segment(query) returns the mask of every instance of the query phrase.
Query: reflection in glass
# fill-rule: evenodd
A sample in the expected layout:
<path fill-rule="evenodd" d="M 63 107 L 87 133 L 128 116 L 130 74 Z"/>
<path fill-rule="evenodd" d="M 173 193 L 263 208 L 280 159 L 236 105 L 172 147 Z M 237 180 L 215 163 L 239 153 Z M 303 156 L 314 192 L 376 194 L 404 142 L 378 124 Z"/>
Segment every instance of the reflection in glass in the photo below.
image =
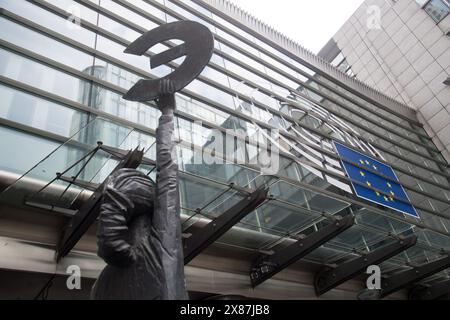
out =
<path fill-rule="evenodd" d="M 16 14 L 53 31 L 55 31 L 63 35 L 90 47 L 93 47 L 95 43 L 95 33 L 75 24 L 69 20 L 52 13 L 29 2 L 25 1 L 12 1 L 0 1 L 0 6 Z M 75 3 L 71 3 L 72 9 L 70 13 L 74 15 L 77 10 L 77 16 L 81 15 L 80 5 L 78 5 L 76 10 L 73 10 Z M 83 12 L 86 16 L 86 8 L 83 7 Z M 69 5 L 66 9 L 70 9 Z M 90 13 L 96 15 L 92 11 Z"/>
<path fill-rule="evenodd" d="M 4 118 L 16 122 L 47 131 L 66 137 L 70 136 L 86 125 L 87 121 L 87 115 L 83 112 L 77 111 L 24 92 L 16 90 L 6 86 L 0 85 L 0 95 L 2 98 L 0 102 L 0 118 Z"/>
<path fill-rule="evenodd" d="M 75 69 L 81 71 L 92 65 L 93 61 L 93 57 L 41 34 L 33 31 L 4 18 L 0 18 L 0 39 L 7 41 L 41 55 L 45 57 L 56 61 L 62 63 Z M 37 74 L 30 71 L 30 74 Z"/>
<path fill-rule="evenodd" d="M 425 5 L 424 10 L 432 17 L 434 21 L 438 23 L 444 19 L 450 12 L 450 5 L 443 0 L 431 0 Z"/>
<path fill-rule="evenodd" d="M 3 49 L 0 49 L 0 73 L 1 75 L 37 88 L 49 92 L 67 99 L 82 103 L 84 99 L 83 95 L 86 93 L 85 87 L 89 85 L 87 82 L 51 68 Z M 33 76 L 29 77 L 31 73 Z"/>
<path fill-rule="evenodd" d="M 23 132 L 6 127 L 0 126 L 0 133 L 1 137 L 0 142 L 0 150 L 3 150 L 0 154 L 0 170 L 16 173 L 20 175 L 26 172 L 39 162 L 51 152 L 60 145 L 59 143 L 36 136 L 24 133 Z M 65 163 L 65 159 L 61 159 L 52 164 L 57 167 L 59 163 Z M 45 174 L 45 170 L 41 173 Z"/>

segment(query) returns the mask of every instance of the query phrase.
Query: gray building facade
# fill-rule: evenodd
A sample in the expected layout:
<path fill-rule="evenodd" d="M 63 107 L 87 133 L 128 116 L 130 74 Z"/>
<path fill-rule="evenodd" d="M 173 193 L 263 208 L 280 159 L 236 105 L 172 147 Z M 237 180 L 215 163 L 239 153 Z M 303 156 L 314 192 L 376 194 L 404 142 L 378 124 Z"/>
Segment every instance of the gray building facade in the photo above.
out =
<path fill-rule="evenodd" d="M 448 79 L 450 75 L 450 3 L 445 0 L 424 1 L 426 0 L 372 1 L 368 0 L 364 2 L 322 50 L 319 55 L 339 68 L 387 95 L 417 110 L 419 119 L 435 143 L 447 159 L 450 159 L 450 88 Z"/>
<path fill-rule="evenodd" d="M 0 0 L 0 224 L 0 298 L 34 298 L 39 292 L 48 298 L 87 298 L 90 287 L 104 265 L 96 254 L 95 221 L 63 260 L 55 261 L 55 252 L 62 236 L 101 184 L 128 151 L 137 148 L 144 149 L 145 157 L 138 169 L 154 178 L 156 122 L 160 114 L 153 102 L 137 104 L 120 98 L 140 78 L 160 78 L 179 66 L 181 60 L 175 60 L 155 70 L 149 68 L 149 57 L 178 44 L 175 40 L 158 45 L 140 57 L 124 54 L 125 47 L 146 31 L 162 24 L 179 20 L 195 20 L 209 27 L 215 38 L 214 54 L 208 66 L 198 78 L 177 95 L 176 136 L 180 173 L 181 216 L 185 242 L 249 199 L 263 186 L 269 190 L 266 198 L 185 266 L 187 286 L 192 298 L 231 294 L 264 299 L 354 299 L 366 288 L 364 272 L 369 262 L 380 266 L 385 277 L 407 276 L 407 284 L 389 286 L 387 299 L 406 299 L 418 283 L 433 286 L 447 284 L 450 277 L 450 166 L 419 119 L 415 107 L 387 95 L 343 72 L 227 1 L 221 0 Z M 340 143 L 366 157 L 390 166 L 419 214 L 417 218 L 357 196 L 353 182 L 345 170 L 334 143 Z M 82 277 L 82 289 L 69 290 L 65 284 L 72 266 L 78 267 Z M 317 281 L 329 269 L 344 270 L 342 281 L 329 280 Z M 266 274 L 267 265 L 275 271 L 265 282 L 253 287 L 255 273 Z M 383 198 L 381 192 L 367 182 L 365 189 Z M 276 155 L 268 158 L 271 168 L 259 158 L 266 153 Z M 417 276 L 415 271 L 424 266 L 432 270 Z M 395 202 L 394 196 L 387 194 L 384 201 Z M 276 258 L 276 264 L 258 264 Z"/>

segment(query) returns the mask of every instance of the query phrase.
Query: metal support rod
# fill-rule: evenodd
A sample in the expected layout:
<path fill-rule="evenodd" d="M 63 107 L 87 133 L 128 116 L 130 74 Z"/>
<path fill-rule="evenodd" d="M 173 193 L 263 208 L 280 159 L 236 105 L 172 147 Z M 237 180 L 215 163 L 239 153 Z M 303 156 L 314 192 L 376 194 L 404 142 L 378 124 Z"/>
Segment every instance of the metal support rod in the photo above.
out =
<path fill-rule="evenodd" d="M 73 177 L 72 180 L 74 180 L 71 182 L 69 182 L 69 183 L 65 189 L 58 198 L 56 202 L 60 201 L 70 188 L 73 185 L 73 181 L 74 181 L 78 179 L 79 176 L 87 166 L 88 164 L 93 158 L 97 153 L 102 143 L 100 142 L 98 142 L 98 147 L 94 149 L 94 150 L 90 155 L 85 162 L 78 171 Z M 60 175 L 58 175 L 58 178 L 60 178 Z M 64 171 L 67 172 L 67 171 L 68 170 Z"/>
<path fill-rule="evenodd" d="M 65 182 L 70 183 L 83 189 L 88 189 L 86 190 L 94 191 L 98 188 L 100 184 L 82 180 L 76 179 L 74 181 L 73 177 L 59 176 L 58 179 Z"/>
<path fill-rule="evenodd" d="M 323 294 L 358 275 L 359 274 L 365 271 L 368 266 L 378 264 L 398 254 L 416 244 L 417 240 L 417 236 L 413 235 L 406 238 L 401 237 L 396 241 L 375 250 L 367 254 L 344 263 L 334 268 L 326 268 L 316 274 L 314 282 L 316 294 L 319 296 Z"/>
<path fill-rule="evenodd" d="M 204 227 L 190 236 L 189 238 L 185 239 L 184 248 L 184 263 L 187 264 L 199 254 L 207 247 L 219 238 L 224 234 L 243 218 L 253 211 L 267 199 L 268 189 L 258 189 L 240 201 Z"/>
<path fill-rule="evenodd" d="M 393 275 L 382 280 L 380 298 L 383 298 L 391 294 L 408 286 L 426 278 L 446 269 L 450 267 L 450 255 L 448 255 L 443 258 L 428 263 L 423 265 L 412 268 L 412 269 L 394 274 Z"/>
<path fill-rule="evenodd" d="M 42 187 L 39 190 L 32 194 L 31 195 L 29 198 L 33 198 L 33 197 L 41 192 L 47 188 L 53 183 L 57 180 L 59 179 L 59 177 L 63 175 L 80 163 L 87 158 L 92 154 L 97 152 L 99 147 L 96 147 L 74 163 L 69 167 L 62 172 L 60 173 L 56 173 L 56 177 L 52 179 L 52 180 Z"/>
<path fill-rule="evenodd" d="M 253 287 L 255 287 L 267 280 L 293 263 L 299 260 L 336 236 L 354 225 L 355 220 L 354 216 L 351 215 L 343 218 L 339 217 L 335 217 L 331 223 L 315 232 L 303 238 L 283 249 L 279 250 L 272 255 L 264 255 L 258 258 L 252 267 L 250 277 Z"/>
<path fill-rule="evenodd" d="M 229 188 L 224 189 L 222 192 L 220 192 L 209 201 L 205 204 L 204 204 L 202 208 L 198 208 L 199 213 L 200 212 L 209 206 L 225 194 L 230 191 L 233 187 L 234 183 L 230 184 Z"/>

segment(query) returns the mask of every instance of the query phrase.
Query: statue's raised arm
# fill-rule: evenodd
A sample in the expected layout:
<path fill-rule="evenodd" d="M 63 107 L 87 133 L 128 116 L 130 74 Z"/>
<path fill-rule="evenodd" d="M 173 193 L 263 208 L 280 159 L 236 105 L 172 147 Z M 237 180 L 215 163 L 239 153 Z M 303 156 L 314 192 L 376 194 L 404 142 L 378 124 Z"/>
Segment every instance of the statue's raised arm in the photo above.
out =
<path fill-rule="evenodd" d="M 175 145 L 173 140 L 174 124 L 174 111 L 176 107 L 174 86 L 172 81 L 163 79 L 161 82 L 161 94 L 157 102 L 158 106 L 162 113 L 156 133 L 156 146 L 157 150 L 156 155 L 157 160 L 156 197 L 156 203 L 153 226 L 160 236 L 161 256 L 167 290 L 167 294 L 166 298 L 170 300 L 177 299 L 187 299 L 187 295 L 185 286 L 183 250 L 182 246 L 179 195 L 178 170 L 178 166 L 176 162 L 176 156 Z"/>

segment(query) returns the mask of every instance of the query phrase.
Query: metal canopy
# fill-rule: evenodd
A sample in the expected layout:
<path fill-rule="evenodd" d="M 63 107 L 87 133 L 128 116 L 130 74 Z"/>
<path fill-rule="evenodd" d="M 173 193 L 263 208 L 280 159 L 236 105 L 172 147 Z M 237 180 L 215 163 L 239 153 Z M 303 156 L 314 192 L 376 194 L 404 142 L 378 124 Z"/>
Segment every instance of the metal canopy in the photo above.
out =
<path fill-rule="evenodd" d="M 356 222 L 353 215 L 342 218 L 337 216 L 330 218 L 333 222 L 306 237 L 302 238 L 296 242 L 283 249 L 279 250 L 274 255 L 264 255 L 258 258 L 251 268 L 250 277 L 253 287 L 255 287 L 267 280 L 293 263 L 299 260 L 333 238 L 337 235 L 351 227 Z"/>
<path fill-rule="evenodd" d="M 193 165 L 189 159 L 182 159 L 180 169 L 180 187 L 182 198 L 182 217 L 188 233 L 191 225 L 195 225 L 191 233 L 195 233 L 203 226 L 257 189 L 261 184 L 270 185 L 270 199 L 239 222 L 238 228 L 232 228 L 219 239 L 220 246 L 243 255 L 251 255 L 250 264 L 254 257 L 272 250 L 276 251 L 297 242 L 299 238 L 291 235 L 297 235 L 304 230 L 316 230 L 323 227 L 324 214 L 337 215 L 351 205 L 353 201 L 330 191 L 325 181 L 310 180 L 312 174 L 293 168 L 289 162 L 283 163 L 283 168 L 289 176 L 303 172 L 299 181 L 281 176 L 260 176 L 258 170 L 234 164 L 219 166 Z M 135 130 L 97 117 L 89 126 L 40 163 L 31 171 L 19 179 L 0 196 L 2 200 L 13 206 L 30 205 L 72 218 L 82 206 L 127 153 L 137 146 L 146 147 L 148 156 L 153 156 L 154 139 Z M 357 203 L 363 207 L 352 207 L 358 223 L 314 250 L 302 259 L 316 265 L 335 266 L 354 258 L 369 248 L 378 248 L 388 233 L 403 234 L 412 230 L 414 225 L 386 214 L 372 207 Z M 404 266 L 407 261 L 427 259 L 436 252 L 437 248 L 450 249 L 450 242 L 448 237 L 426 229 L 414 230 L 419 235 L 420 243 L 425 249 L 420 252 L 409 252 L 389 260 L 389 267 Z M 84 174 L 74 180 L 75 175 L 85 162 L 81 162 L 69 172 L 65 172 L 68 165 L 93 150 L 97 139 L 106 141 L 108 145 L 116 147 L 107 152 L 108 147 L 104 146 L 87 167 Z M 54 172 L 62 172 L 57 181 L 35 196 L 35 192 L 56 176 Z M 140 170 L 154 171 L 154 161 L 143 159 Z M 111 138 L 109 134 L 112 130 L 104 130 L 105 126 L 119 129 L 120 136 Z M 181 143 L 177 147 L 183 151 L 187 150 L 195 156 L 196 150 L 191 151 L 190 147 Z M 95 140 L 85 138 L 91 132 L 99 133 Z M 234 182 L 239 187 L 230 187 Z M 66 187 L 71 184 L 70 190 L 66 191 Z M 143 140 L 136 140 L 137 134 Z"/>
<path fill-rule="evenodd" d="M 450 279 L 446 279 L 444 280 L 438 281 L 432 284 L 428 284 L 418 285 L 409 291 L 409 300 L 435 300 L 445 296 L 450 293 Z"/>
<path fill-rule="evenodd" d="M 383 298 L 414 283 L 433 275 L 450 267 L 450 255 L 445 256 L 445 257 L 420 266 L 415 267 L 409 270 L 397 273 L 384 279 L 383 278 L 380 295 L 380 298 Z"/>
<path fill-rule="evenodd" d="M 335 268 L 326 268 L 316 274 L 314 282 L 316 293 L 319 296 L 338 286 L 346 281 L 351 279 L 366 270 L 368 266 L 379 264 L 416 244 L 418 238 L 414 235 L 406 238 L 401 237 L 396 241 L 390 244 L 386 245 L 367 254 L 344 263 Z"/>
<path fill-rule="evenodd" d="M 189 238 L 185 239 L 184 246 L 184 263 L 187 264 L 199 254 L 207 247 L 219 238 L 224 234 L 243 218 L 253 211 L 267 199 L 268 189 L 264 188 L 260 188 L 250 194 L 245 198 L 237 203 L 218 217 L 213 220 L 204 227 L 192 234 Z"/>
<path fill-rule="evenodd" d="M 107 180 L 106 178 L 103 183 L 99 185 L 89 198 L 72 218 L 63 230 L 57 246 L 56 257 L 57 261 L 69 253 L 83 235 L 94 222 L 99 213 L 99 208 L 102 197 L 103 188 Z M 87 155 L 89 156 L 88 162 L 98 150 L 102 150 L 117 158 L 122 159 L 120 162 L 111 173 L 110 175 L 122 168 L 136 168 L 142 163 L 143 155 L 143 151 L 137 149 L 127 152 L 114 148 L 103 146 L 103 143 L 99 142 L 97 147 Z M 71 184 L 79 184 L 77 175 L 71 178 L 64 177 L 63 173 L 58 173 L 56 178 L 70 183 Z M 83 170 L 87 163 L 87 161 L 79 172 L 79 174 Z M 80 161 L 84 159 L 83 157 Z"/>

